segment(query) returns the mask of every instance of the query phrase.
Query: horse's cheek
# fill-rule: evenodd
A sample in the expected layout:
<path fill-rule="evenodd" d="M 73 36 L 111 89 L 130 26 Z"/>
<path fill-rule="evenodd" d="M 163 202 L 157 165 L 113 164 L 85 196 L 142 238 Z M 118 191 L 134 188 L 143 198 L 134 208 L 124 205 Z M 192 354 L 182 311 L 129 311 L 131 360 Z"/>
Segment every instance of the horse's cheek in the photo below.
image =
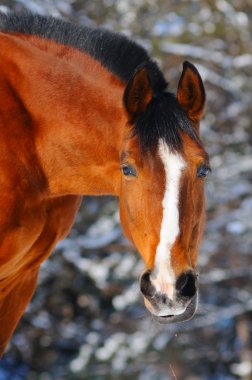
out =
<path fill-rule="evenodd" d="M 124 198 L 121 198 L 120 203 L 120 219 L 123 230 L 124 233 L 127 238 L 128 239 L 132 241 L 132 237 L 130 229 L 129 217 L 128 213 L 129 214 L 127 210 L 129 209 L 127 202 Z"/>

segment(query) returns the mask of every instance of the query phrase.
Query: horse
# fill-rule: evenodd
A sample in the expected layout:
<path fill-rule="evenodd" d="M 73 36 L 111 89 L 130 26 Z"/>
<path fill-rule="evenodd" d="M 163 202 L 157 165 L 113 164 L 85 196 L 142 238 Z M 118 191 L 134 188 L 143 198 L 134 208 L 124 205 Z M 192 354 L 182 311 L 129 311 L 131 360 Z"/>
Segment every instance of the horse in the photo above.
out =
<path fill-rule="evenodd" d="M 105 29 L 74 25 L 61 19 L 24 12 L 0 14 L 0 179 L 1 183 L 0 206 L 0 349 L 1 356 L 35 290 L 40 265 L 50 254 L 58 241 L 69 233 L 84 195 L 113 195 L 119 198 L 120 218 L 124 233 L 140 253 L 145 267 L 140 279 L 140 287 L 146 308 L 158 323 L 181 322 L 192 318 L 197 308 L 198 281 L 197 256 L 204 228 L 205 212 L 204 181 L 210 170 L 209 158 L 200 139 L 199 126 L 205 107 L 205 92 L 202 80 L 195 66 L 188 61 L 184 61 L 176 95 L 169 91 L 167 83 L 158 65 L 141 46 L 125 36 Z"/>

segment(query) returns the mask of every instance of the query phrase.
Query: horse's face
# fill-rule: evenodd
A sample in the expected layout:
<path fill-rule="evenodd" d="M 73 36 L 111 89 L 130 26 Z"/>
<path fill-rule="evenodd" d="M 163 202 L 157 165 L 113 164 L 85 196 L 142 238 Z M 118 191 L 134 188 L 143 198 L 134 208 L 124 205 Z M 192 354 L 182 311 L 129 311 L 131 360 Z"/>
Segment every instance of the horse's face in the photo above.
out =
<path fill-rule="evenodd" d="M 154 147 L 147 148 L 148 142 L 143 146 L 142 142 L 146 137 L 143 132 L 136 130 L 145 126 L 137 126 L 137 123 L 144 123 L 144 112 L 150 112 L 147 107 L 159 107 L 162 114 L 163 110 L 158 100 L 154 100 L 150 81 L 146 68 L 141 68 L 135 75 L 126 88 L 124 101 L 130 121 L 125 130 L 125 137 L 121 152 L 121 180 L 120 203 L 121 220 L 126 236 L 135 244 L 146 264 L 146 269 L 141 278 L 140 283 L 146 306 L 156 320 L 163 323 L 187 320 L 194 314 L 197 304 L 198 281 L 197 276 L 197 259 L 198 249 L 204 225 L 204 213 L 205 209 L 204 194 L 204 180 L 210 169 L 207 155 L 198 138 L 199 119 L 202 115 L 205 101 L 204 88 L 200 77 L 196 69 L 191 64 L 185 63 L 178 89 L 177 100 L 171 98 L 169 102 L 180 108 L 176 110 L 176 115 L 167 115 L 180 125 L 187 120 L 189 124 L 185 127 L 173 126 L 173 133 L 177 134 L 175 139 L 163 130 L 165 125 L 153 125 L 153 128 L 159 128 L 157 137 L 152 131 L 152 137 L 156 142 Z M 158 117 L 152 117 L 153 123 L 158 122 Z M 165 116 L 161 115 L 162 122 L 165 124 Z M 183 116 L 184 120 L 179 120 L 179 115 Z M 171 120 L 167 120 L 167 129 Z M 135 128 L 135 134 L 131 131 Z"/>

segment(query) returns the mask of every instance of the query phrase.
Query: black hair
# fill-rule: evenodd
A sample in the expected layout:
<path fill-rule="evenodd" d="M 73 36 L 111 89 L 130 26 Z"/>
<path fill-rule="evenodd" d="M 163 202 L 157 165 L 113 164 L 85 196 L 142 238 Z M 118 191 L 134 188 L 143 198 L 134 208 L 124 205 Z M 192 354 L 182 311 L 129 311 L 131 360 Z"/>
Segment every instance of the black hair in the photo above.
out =
<path fill-rule="evenodd" d="M 136 118 L 134 122 L 133 133 L 139 137 L 140 145 L 144 150 L 155 149 L 158 145 L 159 139 L 163 139 L 172 151 L 182 151 L 183 147 L 181 131 L 185 132 L 189 136 L 201 146 L 201 142 L 194 126 L 180 106 L 174 94 L 167 92 L 163 92 L 154 96 L 148 105 L 145 111 Z"/>

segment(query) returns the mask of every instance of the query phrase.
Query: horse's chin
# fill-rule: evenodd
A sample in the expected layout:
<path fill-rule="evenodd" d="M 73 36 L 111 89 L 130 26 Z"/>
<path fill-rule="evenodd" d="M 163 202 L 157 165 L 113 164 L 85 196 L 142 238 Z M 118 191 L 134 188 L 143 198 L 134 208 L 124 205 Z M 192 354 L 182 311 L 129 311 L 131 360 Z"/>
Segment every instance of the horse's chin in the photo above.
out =
<path fill-rule="evenodd" d="M 160 324 L 166 324 L 171 323 L 184 322 L 189 320 L 192 319 L 196 311 L 197 307 L 198 299 L 197 294 L 196 294 L 188 305 L 186 309 L 182 314 L 174 315 L 158 316 L 154 314 L 152 314 L 153 319 Z"/>

